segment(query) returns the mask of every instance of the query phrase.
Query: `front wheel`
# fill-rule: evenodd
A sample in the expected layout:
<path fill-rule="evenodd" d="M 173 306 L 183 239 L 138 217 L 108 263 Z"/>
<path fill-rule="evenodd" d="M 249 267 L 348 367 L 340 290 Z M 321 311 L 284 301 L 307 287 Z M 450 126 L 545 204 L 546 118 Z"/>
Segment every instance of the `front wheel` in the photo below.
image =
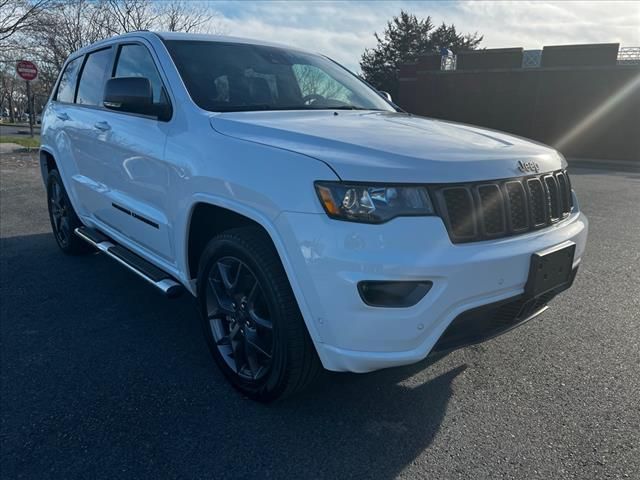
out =
<path fill-rule="evenodd" d="M 320 363 L 277 253 L 267 235 L 259 228 L 247 227 L 228 231 L 212 239 L 206 248 L 200 261 L 198 279 L 198 298 L 204 333 L 211 353 L 227 379 L 241 392 L 258 401 L 267 402 L 289 395 L 306 387 L 320 372 Z"/>

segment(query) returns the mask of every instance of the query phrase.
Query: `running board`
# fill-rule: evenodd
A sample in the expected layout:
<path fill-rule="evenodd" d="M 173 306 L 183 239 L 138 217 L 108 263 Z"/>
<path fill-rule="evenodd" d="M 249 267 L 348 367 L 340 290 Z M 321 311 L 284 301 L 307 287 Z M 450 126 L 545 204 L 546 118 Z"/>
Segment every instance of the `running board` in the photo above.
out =
<path fill-rule="evenodd" d="M 172 298 L 176 297 L 183 293 L 184 287 L 168 274 L 151 263 L 122 246 L 117 244 L 112 240 L 97 230 L 86 227 L 78 227 L 74 232 L 77 236 L 116 261 L 158 289 L 165 295 Z"/>

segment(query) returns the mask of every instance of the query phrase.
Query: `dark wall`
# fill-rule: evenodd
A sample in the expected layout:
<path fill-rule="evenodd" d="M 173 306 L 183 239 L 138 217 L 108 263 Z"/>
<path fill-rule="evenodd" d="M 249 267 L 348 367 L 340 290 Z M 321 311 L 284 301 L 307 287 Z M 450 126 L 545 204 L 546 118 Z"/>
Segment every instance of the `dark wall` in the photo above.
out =
<path fill-rule="evenodd" d="M 398 104 L 411 113 L 484 126 L 513 133 L 540 141 L 558 148 L 565 156 L 640 161 L 640 65 L 628 66 L 613 66 L 592 67 L 578 66 L 553 68 L 435 71 L 408 66 L 401 69 Z"/>
<path fill-rule="evenodd" d="M 523 48 L 505 48 L 503 49 L 493 49 L 479 50 L 460 52 L 457 56 L 457 65 L 456 69 L 461 70 L 508 68 L 522 68 Z"/>
<path fill-rule="evenodd" d="M 615 43 L 607 44 L 564 45 L 554 46 L 544 46 L 542 54 L 542 67 L 575 66 L 615 66 L 617 63 L 617 57 L 619 48 L 619 44 Z"/>

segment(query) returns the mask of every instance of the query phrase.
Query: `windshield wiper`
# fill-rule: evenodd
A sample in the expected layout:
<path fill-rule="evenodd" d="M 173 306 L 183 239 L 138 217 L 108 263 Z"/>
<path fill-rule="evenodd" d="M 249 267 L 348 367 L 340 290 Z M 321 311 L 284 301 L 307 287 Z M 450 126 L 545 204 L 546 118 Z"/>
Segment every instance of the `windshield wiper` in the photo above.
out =
<path fill-rule="evenodd" d="M 292 110 L 313 110 L 314 108 L 309 106 L 303 105 L 289 105 L 283 106 L 279 105 L 259 104 L 255 104 L 253 105 L 242 105 L 223 107 L 225 108 L 216 107 L 215 111 L 224 112 L 234 112 L 257 111 L 269 111 Z"/>
<path fill-rule="evenodd" d="M 214 110 L 221 112 L 236 112 L 259 111 L 270 111 L 293 110 L 351 110 L 384 111 L 380 109 L 359 107 L 352 105 L 331 106 L 321 105 L 316 106 L 310 105 L 284 105 L 255 104 L 253 105 L 245 105 L 229 106 L 222 108 L 217 108 Z"/>
<path fill-rule="evenodd" d="M 380 109 L 370 108 L 365 108 L 352 105 L 345 105 L 343 106 L 337 106 L 333 107 L 329 106 L 319 106 L 314 108 L 318 109 L 337 110 L 350 110 L 371 111 L 384 111 Z"/>

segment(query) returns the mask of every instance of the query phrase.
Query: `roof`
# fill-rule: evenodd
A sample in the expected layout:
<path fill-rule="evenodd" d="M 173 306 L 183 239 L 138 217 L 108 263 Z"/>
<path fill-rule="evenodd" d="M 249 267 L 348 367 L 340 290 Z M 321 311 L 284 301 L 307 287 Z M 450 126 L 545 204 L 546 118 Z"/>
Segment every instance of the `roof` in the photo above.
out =
<path fill-rule="evenodd" d="M 277 43 L 231 36 L 175 32 L 157 32 L 146 30 L 138 30 L 110 37 L 86 46 L 73 53 L 69 58 L 75 57 L 102 45 L 110 44 L 115 41 L 133 37 L 140 37 L 149 39 L 158 38 L 169 41 L 175 40 L 182 41 L 190 40 L 193 41 L 200 41 L 241 44 L 265 46 L 294 50 L 299 52 L 314 53 L 297 47 Z"/>
<path fill-rule="evenodd" d="M 219 35 L 193 33 L 173 32 L 150 32 L 160 37 L 164 40 L 181 40 L 202 41 L 228 43 L 235 43 L 257 45 L 268 46 L 291 49 L 300 51 L 304 50 L 299 48 L 279 43 L 239 37 Z"/>

